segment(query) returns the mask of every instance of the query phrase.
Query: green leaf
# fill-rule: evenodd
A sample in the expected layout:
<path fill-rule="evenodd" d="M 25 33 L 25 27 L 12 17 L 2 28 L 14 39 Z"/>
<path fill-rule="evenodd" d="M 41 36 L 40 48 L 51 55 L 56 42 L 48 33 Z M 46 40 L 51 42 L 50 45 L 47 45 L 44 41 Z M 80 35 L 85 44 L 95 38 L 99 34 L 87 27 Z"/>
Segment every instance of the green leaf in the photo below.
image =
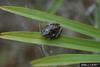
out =
<path fill-rule="evenodd" d="M 32 63 L 33 67 L 37 66 L 35 67 L 40 66 L 50 66 L 63 65 L 73 64 L 82 63 L 90 63 L 88 62 L 93 63 L 100 63 L 100 55 L 95 55 L 91 54 L 93 55 L 89 54 L 91 55 L 87 54 L 61 54 L 63 55 L 58 55 L 45 57 L 37 60 L 32 61 Z"/>
<path fill-rule="evenodd" d="M 50 14 L 48 14 L 48 13 L 37 10 L 36 9 L 32 10 L 28 8 L 21 7 L 9 6 L 1 6 L 0 9 L 13 13 L 26 17 L 37 20 L 47 22 L 53 22 L 61 24 L 61 26 L 62 26 L 69 29 L 73 31 L 82 33 L 96 38 L 100 38 L 100 29 L 93 28 L 92 26 L 81 23 L 80 23 L 77 21 L 70 20 L 65 18 Z"/>
<path fill-rule="evenodd" d="M 51 3 L 47 10 L 47 12 L 52 14 L 56 13 L 59 8 L 60 8 L 64 1 L 65 0 L 53 0 L 53 1 L 52 5 Z"/>
<path fill-rule="evenodd" d="M 97 1 L 95 12 L 95 27 L 100 29 L 100 1 L 98 0 Z"/>
<path fill-rule="evenodd" d="M 59 47 L 68 48 L 74 49 L 87 51 L 96 52 L 100 52 L 100 42 L 98 42 L 90 40 L 81 39 L 72 37 L 65 36 L 61 36 L 60 38 L 54 40 L 50 40 L 46 38 L 43 37 L 40 33 L 36 32 L 4 32 L 6 33 L 1 33 L 0 38 L 12 40 L 23 42 L 36 44 L 43 45 L 55 46 Z"/>

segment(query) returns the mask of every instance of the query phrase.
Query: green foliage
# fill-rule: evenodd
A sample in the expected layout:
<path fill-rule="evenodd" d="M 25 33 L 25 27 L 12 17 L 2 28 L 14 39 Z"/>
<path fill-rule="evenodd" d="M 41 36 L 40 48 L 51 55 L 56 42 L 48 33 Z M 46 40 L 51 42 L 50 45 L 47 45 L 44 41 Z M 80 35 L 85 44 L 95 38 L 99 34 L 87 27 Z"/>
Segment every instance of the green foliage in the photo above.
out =
<path fill-rule="evenodd" d="M 42 36 L 41 35 L 39 32 L 4 32 L 6 33 L 2 33 L 0 37 L 0 38 L 12 40 L 23 42 L 37 44 L 43 45 L 42 44 L 51 46 L 55 46 L 59 47 L 68 48 L 81 50 L 95 52 L 100 52 L 100 42 L 97 42 L 92 40 L 88 40 L 77 38 L 65 36 L 61 36 L 60 38 L 55 40 L 51 40 L 47 39 Z"/>
<path fill-rule="evenodd" d="M 58 55 L 45 57 L 41 59 L 36 60 L 32 62 L 33 66 L 34 67 L 34 66 L 38 67 L 39 65 L 40 67 L 44 66 L 42 67 L 46 66 L 50 66 L 63 65 L 73 64 L 82 63 L 89 62 L 87 63 L 92 62 L 90 63 L 94 62 L 92 63 L 96 62 L 99 63 L 100 61 L 100 55 L 95 55 L 83 54 L 85 55 L 81 54 L 61 54 L 63 55 Z"/>
<path fill-rule="evenodd" d="M 96 18 L 95 26 L 96 28 L 100 28 L 100 1 L 98 0 L 97 1 L 97 3 L 95 13 L 95 20 Z"/>
<path fill-rule="evenodd" d="M 50 22 L 58 23 L 62 26 L 71 30 L 77 32 L 90 36 L 96 38 L 100 38 L 100 29 L 97 29 L 89 25 L 84 24 L 77 21 L 71 20 L 69 20 L 69 19 L 54 15 L 52 14 L 56 13 L 57 9 L 59 9 L 59 8 L 62 4 L 64 0 L 54 0 L 52 4 L 48 9 L 47 11 L 48 13 L 34 9 L 34 10 L 28 8 L 12 6 L 1 6 L 0 9 L 22 16 L 36 20 L 37 20 L 49 23 Z M 5 39 L 18 41 L 23 42 L 37 44 L 43 45 L 42 44 L 51 46 L 55 46 L 59 47 L 68 48 L 74 49 L 87 51 L 94 52 L 100 52 L 100 42 L 95 41 L 86 39 L 82 39 L 74 37 L 65 36 L 61 36 L 60 38 L 55 40 L 51 40 L 47 39 L 42 36 L 41 35 L 39 32 L 5 32 L 0 34 L 0 38 Z M 78 63 L 95 62 L 100 62 L 100 55 L 90 54 L 92 55 L 86 54 L 59 54 L 61 55 L 57 55 L 45 57 L 34 61 L 32 61 L 33 67 L 36 66 L 52 66 L 61 65 L 74 64 Z"/>
<path fill-rule="evenodd" d="M 65 0 L 53 0 L 53 2 L 49 7 L 47 10 L 47 12 L 52 14 L 56 13 L 59 8 L 60 6 L 61 8 L 61 6 L 64 1 Z"/>
<path fill-rule="evenodd" d="M 77 21 L 69 20 L 70 19 L 65 19 L 65 18 L 50 14 L 48 14 L 48 13 L 37 10 L 33 9 L 35 10 L 33 10 L 26 8 L 21 7 L 9 6 L 4 6 L 0 7 L 0 9 L 13 13 L 26 17 L 37 20 L 47 22 L 51 22 L 60 23 L 63 27 L 67 28 L 76 32 L 78 32 L 91 36 L 96 38 L 100 38 L 100 34 L 99 36 L 100 32 L 100 29 L 97 29 L 89 25 L 84 24 Z"/>

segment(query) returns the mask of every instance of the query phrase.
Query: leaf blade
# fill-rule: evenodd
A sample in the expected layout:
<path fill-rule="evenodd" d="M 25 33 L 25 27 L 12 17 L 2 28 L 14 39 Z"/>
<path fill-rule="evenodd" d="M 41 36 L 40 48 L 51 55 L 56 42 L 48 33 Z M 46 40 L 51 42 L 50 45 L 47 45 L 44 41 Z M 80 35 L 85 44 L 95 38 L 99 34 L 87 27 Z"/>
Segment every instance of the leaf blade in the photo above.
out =
<path fill-rule="evenodd" d="M 61 55 L 57 55 L 45 57 L 37 60 L 33 60 L 32 63 L 33 67 L 36 66 L 50 66 L 63 65 L 73 64 L 82 63 L 90 63 L 88 62 L 93 63 L 91 62 L 96 63 L 94 62 L 99 63 L 100 61 L 100 55 L 96 55 L 90 54 L 91 55 L 87 54 L 63 54 Z"/>
<path fill-rule="evenodd" d="M 0 38 L 11 40 L 13 40 L 23 42 L 37 44 L 43 45 L 54 46 L 66 48 L 69 48 L 74 49 L 87 51 L 94 52 L 100 52 L 100 42 L 92 41 L 93 40 L 88 40 L 77 38 L 65 36 L 61 36 L 59 39 L 51 40 L 47 39 L 42 36 L 41 35 L 39 32 L 4 32 L 6 33 L 2 33 L 0 36 Z"/>
<path fill-rule="evenodd" d="M 56 13 L 59 8 L 60 8 L 64 1 L 65 0 L 53 0 L 52 4 L 50 4 L 49 8 L 48 6 L 47 12 L 52 14 Z"/>
<path fill-rule="evenodd" d="M 70 30 L 82 33 L 96 38 L 100 38 L 100 29 L 93 28 L 92 26 L 81 23 L 77 22 L 79 21 L 68 20 L 70 19 L 65 19 L 65 18 L 50 14 L 37 10 L 33 9 L 35 10 L 33 10 L 26 8 L 21 7 L 9 6 L 3 6 L 1 7 L 0 8 L 0 9 L 13 13 L 26 17 L 37 20 L 47 22 L 52 22 L 59 23 L 64 27 L 70 29 Z"/>

